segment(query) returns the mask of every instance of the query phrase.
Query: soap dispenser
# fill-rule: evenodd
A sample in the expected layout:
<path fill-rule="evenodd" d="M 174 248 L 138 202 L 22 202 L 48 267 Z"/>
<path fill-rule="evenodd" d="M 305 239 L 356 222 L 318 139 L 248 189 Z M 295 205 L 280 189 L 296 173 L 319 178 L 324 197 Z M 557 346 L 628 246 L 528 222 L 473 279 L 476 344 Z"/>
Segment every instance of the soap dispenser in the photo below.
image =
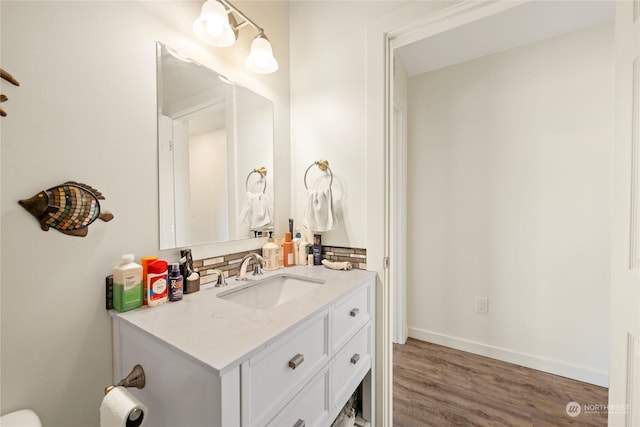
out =
<path fill-rule="evenodd" d="M 262 254 L 264 262 L 263 270 L 270 271 L 276 270 L 279 268 L 279 264 L 278 255 L 279 247 L 274 241 L 273 236 L 270 230 L 269 237 L 267 243 L 263 246 L 262 250 Z"/>

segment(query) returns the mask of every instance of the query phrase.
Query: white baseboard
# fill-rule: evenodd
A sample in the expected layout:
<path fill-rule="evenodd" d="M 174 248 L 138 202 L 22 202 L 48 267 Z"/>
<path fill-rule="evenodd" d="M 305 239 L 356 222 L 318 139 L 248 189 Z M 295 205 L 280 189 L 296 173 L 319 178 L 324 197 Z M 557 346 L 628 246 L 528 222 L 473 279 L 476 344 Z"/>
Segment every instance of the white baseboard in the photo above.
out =
<path fill-rule="evenodd" d="M 409 337 L 428 342 L 484 356 L 557 375 L 580 381 L 608 388 L 609 379 L 608 372 L 604 372 L 555 360 L 540 357 L 486 344 L 425 330 L 409 327 Z"/>

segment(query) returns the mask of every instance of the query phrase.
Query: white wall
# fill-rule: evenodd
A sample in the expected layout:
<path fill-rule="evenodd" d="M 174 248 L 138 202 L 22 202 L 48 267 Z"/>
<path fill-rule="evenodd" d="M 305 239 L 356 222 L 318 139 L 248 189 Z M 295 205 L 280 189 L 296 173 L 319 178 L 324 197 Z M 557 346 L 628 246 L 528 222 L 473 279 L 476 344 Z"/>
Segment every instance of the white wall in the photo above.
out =
<path fill-rule="evenodd" d="M 333 194 L 338 223 L 334 230 L 323 234 L 323 244 L 367 248 L 366 117 L 367 100 L 366 81 L 366 24 L 375 18 L 399 7 L 403 2 L 385 1 L 362 2 L 334 1 L 291 2 L 290 10 L 291 24 L 291 74 L 292 210 L 297 224 L 302 224 L 306 195 L 303 179 L 305 171 L 313 162 L 322 159 L 327 159 L 334 174 Z M 309 173 L 308 181 L 309 185 L 322 174 L 315 166 Z"/>
<path fill-rule="evenodd" d="M 599 384 L 607 384 L 610 231 L 613 119 L 613 26 L 603 25 L 409 78 L 409 196 L 408 319 L 411 336 L 466 349 Z M 474 297 L 489 297 L 489 315 L 474 313 Z"/>
<path fill-rule="evenodd" d="M 277 73 L 262 77 L 244 71 L 243 62 L 254 34 L 248 29 L 241 30 L 239 43 L 225 50 L 206 48 L 194 38 L 190 25 L 199 12 L 201 2 L 33 2 L 0 2 L 1 22 L 1 66 L 22 82 L 18 89 L 2 82 L 2 90 L 11 100 L 3 105 L 10 115 L 1 119 L 1 373 L 1 414 L 23 407 L 33 407 L 47 427 L 98 426 L 98 410 L 105 386 L 111 384 L 111 322 L 104 308 L 104 279 L 122 254 L 157 255 L 176 261 L 177 251 L 159 252 L 156 117 L 155 41 L 160 40 L 275 101 L 275 160 L 278 173 L 276 193 L 280 228 L 284 229 L 289 212 L 289 100 L 288 4 L 284 2 L 240 2 L 242 10 L 266 29 L 281 68 Z M 70 237 L 53 230 L 42 232 L 36 220 L 16 202 L 67 180 L 78 180 L 96 187 L 107 197 L 102 206 L 116 215 L 110 223 L 94 222 L 86 238 Z M 222 254 L 237 246 L 221 244 L 199 249 L 200 253 Z"/>
<path fill-rule="evenodd" d="M 377 420 L 380 425 L 392 423 L 388 402 L 392 385 L 390 379 L 391 338 L 388 334 L 389 283 L 383 282 L 384 230 L 384 125 L 383 32 L 401 28 L 403 24 L 417 16 L 424 16 L 451 5 L 451 2 L 357 1 L 322 1 L 295 1 L 290 4 L 291 98 L 292 211 L 297 223 L 301 224 L 306 196 L 303 182 L 304 172 L 311 163 L 323 158 L 329 160 L 336 178 L 334 185 L 339 222 L 335 230 L 323 234 L 323 244 L 367 248 L 367 268 L 378 273 L 376 331 L 376 368 Z"/>
<path fill-rule="evenodd" d="M 252 234 L 248 225 L 240 221 L 240 215 L 247 201 L 246 192 L 259 193 L 264 192 L 269 201 L 273 200 L 273 188 L 274 176 L 280 177 L 279 171 L 286 168 L 287 172 L 291 171 L 289 165 L 279 165 L 277 171 L 274 167 L 272 146 L 269 144 L 272 125 L 273 108 L 266 100 L 258 98 L 244 89 L 236 87 L 234 98 L 234 143 L 229 157 L 233 159 L 235 166 L 230 177 L 236 190 L 234 193 L 236 198 L 230 200 L 231 210 L 229 226 L 235 231 L 235 236 L 246 236 Z M 262 167 L 267 169 L 265 180 L 261 179 L 260 175 L 251 171 Z M 275 212 L 290 212 L 285 206 L 278 205 Z M 284 230 L 280 229 L 278 236 L 284 236 Z M 291 187 L 289 181 L 281 184 Z M 288 230 L 288 220 L 286 224 Z"/>
<path fill-rule="evenodd" d="M 227 137 L 225 128 L 192 136 L 188 142 L 189 152 L 191 192 L 191 222 L 193 242 L 203 241 L 228 240 L 229 232 L 227 177 L 227 169 L 210 163 L 213 158 L 222 165 L 227 156 Z"/>

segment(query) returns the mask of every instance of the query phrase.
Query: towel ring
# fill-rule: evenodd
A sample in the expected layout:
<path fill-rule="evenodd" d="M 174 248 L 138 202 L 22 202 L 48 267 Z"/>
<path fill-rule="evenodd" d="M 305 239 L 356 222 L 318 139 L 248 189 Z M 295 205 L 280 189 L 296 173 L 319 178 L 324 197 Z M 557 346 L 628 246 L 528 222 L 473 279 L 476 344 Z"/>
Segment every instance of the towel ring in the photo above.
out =
<path fill-rule="evenodd" d="M 249 190 L 249 178 L 250 178 L 252 174 L 256 173 L 260 175 L 262 180 L 263 179 L 264 179 L 264 183 L 263 194 L 266 194 L 267 182 L 265 178 L 267 174 L 267 169 L 263 166 L 264 167 L 257 168 L 252 170 L 248 175 L 246 179 L 245 185 L 247 193 Z"/>
<path fill-rule="evenodd" d="M 320 170 L 322 171 L 326 171 L 328 170 L 330 175 L 330 179 L 329 188 L 331 188 L 333 181 L 333 175 L 330 167 L 329 166 L 329 162 L 326 160 L 320 160 L 311 164 L 306 170 L 304 177 L 304 184 L 306 189 L 308 190 L 307 179 L 307 175 L 309 171 L 312 167 L 317 165 Z"/>

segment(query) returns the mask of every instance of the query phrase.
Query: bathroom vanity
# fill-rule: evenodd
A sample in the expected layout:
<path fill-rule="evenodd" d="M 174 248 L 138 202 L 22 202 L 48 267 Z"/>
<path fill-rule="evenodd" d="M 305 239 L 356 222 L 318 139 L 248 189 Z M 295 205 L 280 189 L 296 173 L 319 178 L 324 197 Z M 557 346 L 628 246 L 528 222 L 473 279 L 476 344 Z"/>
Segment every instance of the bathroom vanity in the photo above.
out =
<path fill-rule="evenodd" d="M 131 390 L 149 409 L 145 424 L 153 426 L 278 426 L 329 426 L 355 391 L 359 387 L 364 417 L 374 425 L 375 273 L 361 270 L 335 271 L 319 266 L 298 266 L 249 277 L 248 283 L 228 279 L 229 286 L 219 288 L 208 285 L 196 293 L 185 295 L 182 301 L 123 313 L 113 312 L 114 381 L 126 375 L 136 363 L 142 365 L 146 373 L 146 387 Z M 251 286 L 256 279 L 265 284 Z"/>

